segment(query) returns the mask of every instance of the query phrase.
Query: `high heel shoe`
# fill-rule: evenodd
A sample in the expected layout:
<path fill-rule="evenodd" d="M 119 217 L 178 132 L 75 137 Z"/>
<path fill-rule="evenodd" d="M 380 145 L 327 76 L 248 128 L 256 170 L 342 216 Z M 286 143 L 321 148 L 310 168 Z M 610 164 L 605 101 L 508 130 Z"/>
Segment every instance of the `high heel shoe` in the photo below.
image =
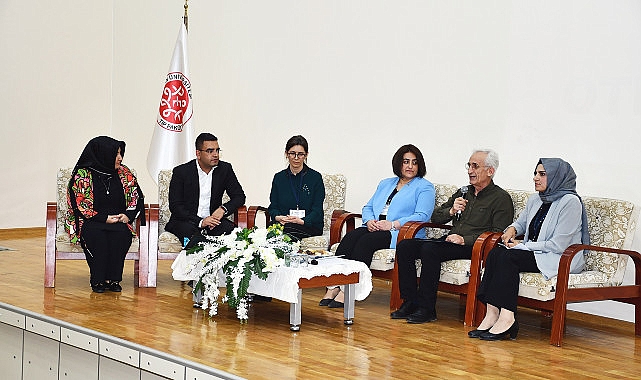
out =
<path fill-rule="evenodd" d="M 496 334 L 490 332 L 489 330 L 479 335 L 479 339 L 490 341 L 503 340 L 509 337 L 509 339 L 514 340 L 516 339 L 519 330 L 519 326 L 518 321 L 515 320 L 513 324 L 506 331 Z"/>
<path fill-rule="evenodd" d="M 333 297 L 329 298 L 324 298 L 319 302 L 319 306 L 324 307 L 329 306 L 336 297 L 340 292 L 340 289 Z"/>
<path fill-rule="evenodd" d="M 330 304 L 334 299 L 335 298 L 324 298 L 320 300 L 319 305 L 319 306 L 323 307 L 331 305 Z"/>
<path fill-rule="evenodd" d="M 476 329 L 468 332 L 468 337 L 473 338 L 480 338 L 480 336 L 484 333 L 489 331 L 489 327 L 488 329 Z"/>

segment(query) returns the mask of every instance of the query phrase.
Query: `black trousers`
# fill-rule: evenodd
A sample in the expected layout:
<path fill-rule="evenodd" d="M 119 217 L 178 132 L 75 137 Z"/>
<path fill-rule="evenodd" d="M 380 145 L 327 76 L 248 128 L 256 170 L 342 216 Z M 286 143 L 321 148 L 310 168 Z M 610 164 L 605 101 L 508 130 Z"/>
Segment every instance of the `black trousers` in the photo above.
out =
<path fill-rule="evenodd" d="M 435 309 L 441 266 L 441 262 L 457 259 L 471 259 L 472 246 L 462 245 L 446 242 L 442 240 L 435 241 L 420 239 L 405 239 L 397 245 L 396 253 L 399 271 L 398 276 L 401 298 L 408 302 L 413 302 L 419 307 L 435 313 Z M 416 278 L 416 259 L 420 259 L 422 266 L 419 285 Z"/>
<path fill-rule="evenodd" d="M 369 267 L 371 264 L 374 252 L 380 249 L 389 249 L 391 240 L 391 233 L 388 231 L 379 231 L 369 232 L 367 227 L 359 227 L 346 234 L 341 241 L 336 251 L 336 255 L 343 255 L 348 259 L 364 262 Z"/>
<path fill-rule="evenodd" d="M 119 282 L 122 281 L 122 275 L 125 257 L 131 245 L 133 236 L 129 230 L 106 230 L 98 228 L 83 228 L 81 237 L 83 241 L 84 251 L 88 265 L 90 269 L 90 282 L 92 286 L 107 280 Z"/>
<path fill-rule="evenodd" d="M 167 231 L 172 233 L 178 237 L 180 242 L 184 245 L 185 238 L 189 239 L 196 234 L 200 234 L 203 229 L 189 222 L 175 221 L 171 224 L 170 229 L 166 228 Z M 206 235 L 213 236 L 218 236 L 231 233 L 235 227 L 234 223 L 226 218 L 223 218 L 218 226 L 212 229 L 205 229 Z"/>
<path fill-rule="evenodd" d="M 517 302 L 519 286 L 519 272 L 539 272 L 533 252 L 528 250 L 510 249 L 501 246 L 497 246 L 489 252 L 486 261 L 484 274 L 479 286 L 477 297 L 481 302 L 495 306 L 500 309 L 504 308 L 513 312 L 517 311 Z"/>

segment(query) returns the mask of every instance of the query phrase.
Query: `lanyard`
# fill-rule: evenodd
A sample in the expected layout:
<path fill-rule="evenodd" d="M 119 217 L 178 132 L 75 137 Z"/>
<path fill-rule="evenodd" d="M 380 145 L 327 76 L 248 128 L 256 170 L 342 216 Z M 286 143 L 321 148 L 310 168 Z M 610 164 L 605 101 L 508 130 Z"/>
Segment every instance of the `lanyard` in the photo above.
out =
<path fill-rule="evenodd" d="M 302 170 L 299 174 L 300 178 L 300 181 L 298 189 L 295 188 L 292 177 L 294 177 L 293 173 L 290 172 L 289 180 L 291 189 L 296 201 L 296 207 L 297 211 L 299 209 L 300 197 L 300 189 L 302 188 L 303 176 Z"/>

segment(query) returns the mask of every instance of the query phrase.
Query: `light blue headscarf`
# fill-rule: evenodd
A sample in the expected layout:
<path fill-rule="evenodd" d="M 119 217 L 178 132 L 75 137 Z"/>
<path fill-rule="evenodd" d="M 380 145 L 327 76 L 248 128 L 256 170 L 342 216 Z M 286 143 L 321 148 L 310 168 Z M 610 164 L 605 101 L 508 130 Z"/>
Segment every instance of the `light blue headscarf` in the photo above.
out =
<path fill-rule="evenodd" d="M 589 235 L 587 213 L 585 207 L 581 198 L 576 191 L 576 175 L 573 169 L 569 163 L 559 158 L 541 158 L 537 165 L 542 164 L 546 172 L 547 180 L 547 187 L 544 192 L 538 194 L 544 203 L 551 203 L 561 198 L 567 194 L 573 194 L 578 197 L 582 205 L 582 244 L 590 244 L 590 239 Z"/>

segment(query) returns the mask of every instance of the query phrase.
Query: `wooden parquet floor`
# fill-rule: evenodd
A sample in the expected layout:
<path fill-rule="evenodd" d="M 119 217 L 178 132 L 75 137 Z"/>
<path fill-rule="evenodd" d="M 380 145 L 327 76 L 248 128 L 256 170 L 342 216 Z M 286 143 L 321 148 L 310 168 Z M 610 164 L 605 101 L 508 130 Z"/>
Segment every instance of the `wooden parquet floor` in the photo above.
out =
<path fill-rule="evenodd" d="M 343 325 L 342 311 L 316 306 L 324 290 L 312 289 L 303 292 L 302 331 L 295 333 L 289 330 L 289 305 L 283 302 L 257 302 L 251 306 L 249 323 L 240 324 L 233 311 L 222 305 L 218 316 L 210 319 L 201 310 L 192 309 L 190 289 L 171 278 L 170 262 L 160 261 L 157 289 L 134 288 L 132 263 L 126 263 L 122 293 L 93 294 L 88 283 L 88 269 L 84 261 L 59 261 L 55 289 L 43 288 L 44 258 L 44 230 L 0 230 L 0 245 L 17 249 L 0 252 L 0 301 L 114 336 L 251 379 L 393 379 L 494 379 L 507 378 L 530 379 L 620 379 L 641 378 L 641 339 L 634 336 L 633 324 L 570 312 L 563 348 L 549 345 L 549 319 L 536 312 L 524 309 L 518 313 L 521 329 L 516 341 L 486 342 L 468 338 L 466 333 L 470 328 L 463 326 L 464 307 L 454 295 L 440 294 L 437 307 L 439 321 L 421 325 L 410 325 L 402 321 L 389 319 L 388 307 L 390 287 L 385 281 L 374 279 L 374 291 L 365 301 L 357 302 L 354 326 Z"/>

